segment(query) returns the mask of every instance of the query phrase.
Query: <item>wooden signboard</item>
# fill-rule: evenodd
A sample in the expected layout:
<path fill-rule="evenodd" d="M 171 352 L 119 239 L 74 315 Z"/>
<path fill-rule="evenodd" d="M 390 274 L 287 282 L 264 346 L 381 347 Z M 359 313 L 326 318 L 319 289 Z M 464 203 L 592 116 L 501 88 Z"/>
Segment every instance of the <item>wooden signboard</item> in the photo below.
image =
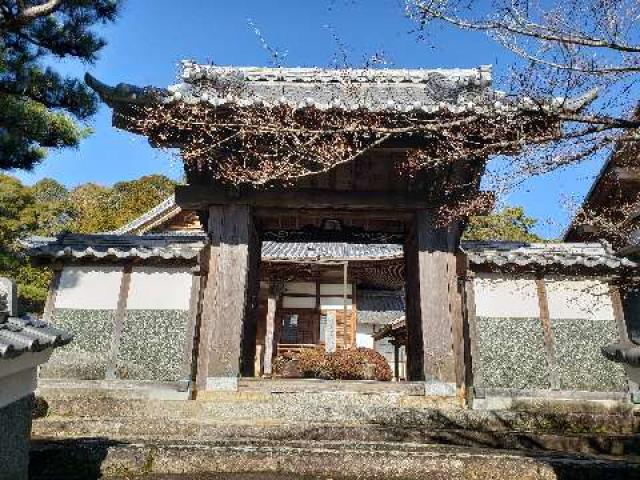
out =
<path fill-rule="evenodd" d="M 326 352 L 335 352 L 337 344 L 337 330 L 336 311 L 328 311 L 326 315 L 326 323 L 324 331 L 325 335 L 325 348 Z"/>

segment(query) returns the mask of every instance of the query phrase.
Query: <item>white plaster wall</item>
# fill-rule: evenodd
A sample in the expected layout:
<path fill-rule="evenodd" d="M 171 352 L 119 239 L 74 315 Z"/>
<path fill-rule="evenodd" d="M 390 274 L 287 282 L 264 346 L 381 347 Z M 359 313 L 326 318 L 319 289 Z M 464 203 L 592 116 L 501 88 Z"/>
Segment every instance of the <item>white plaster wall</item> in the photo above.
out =
<path fill-rule="evenodd" d="M 364 347 L 372 349 L 374 348 L 373 330 L 373 326 L 369 324 L 357 324 L 356 329 L 356 347 Z"/>
<path fill-rule="evenodd" d="M 550 318 L 559 319 L 615 320 L 613 307 L 609 292 L 609 287 L 606 282 L 596 279 L 575 279 L 559 277 L 545 278 Z"/>
<path fill-rule="evenodd" d="M 316 303 L 316 297 L 301 297 L 283 296 L 282 303 L 283 308 L 296 308 L 315 309 Z"/>
<path fill-rule="evenodd" d="M 321 297 L 320 302 L 320 306 L 321 310 L 344 310 L 344 301 L 343 297 L 335 297 Z M 347 297 L 347 310 L 351 310 L 352 306 L 352 299 Z"/>
<path fill-rule="evenodd" d="M 122 277 L 122 267 L 94 266 L 65 266 L 62 271 L 58 291 L 56 295 L 55 308 L 101 310 L 116 310 Z"/>
<path fill-rule="evenodd" d="M 189 310 L 192 284 L 192 274 L 188 268 L 174 268 L 166 267 L 162 268 L 141 266 L 143 267 L 135 267 L 132 271 L 127 306 L 127 310 Z"/>
<path fill-rule="evenodd" d="M 340 284 L 320 284 L 320 295 L 343 295 L 344 286 L 341 282 Z M 352 285 L 347 283 L 346 287 L 347 295 L 352 295 Z"/>
<path fill-rule="evenodd" d="M 316 292 L 316 287 L 315 283 L 309 282 L 291 282 L 285 284 L 285 288 L 284 291 L 285 293 L 306 294 L 315 296 Z"/>
<path fill-rule="evenodd" d="M 524 318 L 539 317 L 539 306 L 535 278 L 520 278 L 503 274 L 479 274 L 474 281 L 474 287 L 476 307 L 476 317 L 520 317 Z"/>

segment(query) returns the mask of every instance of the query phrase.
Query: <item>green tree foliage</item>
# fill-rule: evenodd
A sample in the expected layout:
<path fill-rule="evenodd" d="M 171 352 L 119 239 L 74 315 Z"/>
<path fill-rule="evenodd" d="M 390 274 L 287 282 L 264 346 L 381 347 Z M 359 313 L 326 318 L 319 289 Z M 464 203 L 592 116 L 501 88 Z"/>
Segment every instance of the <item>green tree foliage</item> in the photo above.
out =
<path fill-rule="evenodd" d="M 168 197 L 174 191 L 175 183 L 162 175 L 151 175 L 135 180 L 116 183 L 113 187 L 105 187 L 90 182 L 69 190 L 53 179 L 43 179 L 30 187 L 22 185 L 18 180 L 10 176 L 0 174 L 0 275 L 13 277 L 17 281 L 21 311 L 26 312 L 38 312 L 42 310 L 51 276 L 50 269 L 32 266 L 19 240 L 31 235 L 52 236 L 68 231 L 80 233 L 93 233 L 113 230 L 132 220 Z"/>
<path fill-rule="evenodd" d="M 471 217 L 463 236 L 464 240 L 500 240 L 530 242 L 538 242 L 543 240 L 532 231 L 538 221 L 526 215 L 522 207 L 506 207 L 499 211 L 485 216 Z"/>
<path fill-rule="evenodd" d="M 38 208 L 35 213 L 35 225 L 34 234 L 44 236 L 55 236 L 67 229 L 73 214 L 73 207 L 69 200 L 69 193 L 67 189 L 55 180 L 46 178 L 38 182 L 31 187 L 31 193 Z"/>
<path fill-rule="evenodd" d="M 43 159 L 48 148 L 74 147 L 90 131 L 79 123 L 96 113 L 98 103 L 96 95 L 80 80 L 63 76 L 45 64 L 56 58 L 62 59 L 71 58 L 87 63 L 93 63 L 106 42 L 91 29 L 97 25 L 114 21 L 122 1 L 116 0 L 0 0 L 0 169 L 22 168 L 29 169 Z"/>
<path fill-rule="evenodd" d="M 90 183 L 79 186 L 70 193 L 69 198 L 74 210 L 72 214 L 73 218 L 69 224 L 69 231 L 81 233 L 90 233 L 114 230 L 134 219 L 142 213 L 153 207 L 168 197 L 174 191 L 175 183 L 162 175 L 150 175 L 136 180 L 119 182 L 110 188 Z"/>
<path fill-rule="evenodd" d="M 14 278 L 18 284 L 20 304 L 23 311 L 30 311 L 42 304 L 46 295 L 46 289 L 50 279 L 50 272 L 46 269 L 41 269 L 31 266 L 20 248 L 19 239 L 37 230 L 36 212 L 38 207 L 30 188 L 24 186 L 15 178 L 0 174 L 0 275 Z"/>

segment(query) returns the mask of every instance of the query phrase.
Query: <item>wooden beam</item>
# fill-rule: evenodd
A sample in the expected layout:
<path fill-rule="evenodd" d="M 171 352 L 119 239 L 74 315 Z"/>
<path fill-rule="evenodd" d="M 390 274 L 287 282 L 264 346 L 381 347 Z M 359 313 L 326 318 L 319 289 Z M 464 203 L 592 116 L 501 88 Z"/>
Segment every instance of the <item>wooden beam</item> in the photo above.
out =
<path fill-rule="evenodd" d="M 269 218 L 295 217 L 297 219 L 301 218 L 306 220 L 309 217 L 329 217 L 341 220 L 349 219 L 353 218 L 371 220 L 396 221 L 410 221 L 412 217 L 411 213 L 407 211 L 394 211 L 386 209 L 367 209 L 366 214 L 361 208 L 349 209 L 346 208 L 339 211 L 331 208 L 294 208 L 264 207 L 256 206 L 254 210 L 256 218 L 264 219 Z"/>
<path fill-rule="evenodd" d="M 108 356 L 105 375 L 107 379 L 114 379 L 118 376 L 116 370 L 117 364 L 117 359 L 126 315 L 127 303 L 130 286 L 132 269 L 132 265 L 130 263 L 124 266 L 116 309 L 112 333 L 110 348 Z"/>
<path fill-rule="evenodd" d="M 543 332 L 545 352 L 549 371 L 549 376 L 550 386 L 552 390 L 559 390 L 559 381 L 556 368 L 555 342 L 550 319 L 549 308 L 546 286 L 543 278 L 536 278 L 536 286 L 537 290 L 541 324 Z"/>
<path fill-rule="evenodd" d="M 185 210 L 204 210 L 213 205 L 242 205 L 266 208 L 319 209 L 343 209 L 356 210 L 365 209 L 394 210 L 413 210 L 419 208 L 428 208 L 429 204 L 424 195 L 414 194 L 377 191 L 343 191 L 308 189 L 293 191 L 250 191 L 240 194 L 233 194 L 217 189 L 213 186 L 188 185 L 176 187 L 176 203 Z"/>
<path fill-rule="evenodd" d="M 612 172 L 617 180 L 623 182 L 640 183 L 640 169 L 631 167 L 612 167 Z"/>

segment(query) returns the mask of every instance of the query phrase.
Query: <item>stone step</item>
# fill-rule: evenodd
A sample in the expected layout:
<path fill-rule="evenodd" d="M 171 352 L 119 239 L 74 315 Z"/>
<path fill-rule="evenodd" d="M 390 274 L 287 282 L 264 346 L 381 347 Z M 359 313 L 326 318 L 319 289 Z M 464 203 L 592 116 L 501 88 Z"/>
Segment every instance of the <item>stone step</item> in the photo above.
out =
<path fill-rule="evenodd" d="M 82 393 L 66 391 L 44 396 L 50 416 L 76 418 L 126 418 L 194 420 L 212 422 L 269 424 L 298 423 L 334 424 L 347 425 L 351 424 L 380 426 L 388 429 L 439 430 L 469 430 L 487 432 L 525 432 L 548 433 L 563 435 L 584 434 L 611 435 L 631 435 L 640 432 L 640 418 L 630 411 L 578 412 L 558 410 L 503 411 L 487 411 L 434 408 L 421 397 L 404 397 L 331 393 L 317 394 L 256 394 L 222 393 L 208 400 L 161 400 L 145 398 L 123 398 L 113 394 L 101 394 L 91 391 Z"/>
<path fill-rule="evenodd" d="M 613 456 L 640 455 L 640 435 L 632 434 L 575 433 L 571 434 L 543 433 L 523 431 L 492 431 L 463 428 L 453 425 L 424 428 L 417 426 L 387 425 L 367 423 L 303 422 L 270 423 L 254 419 L 250 421 L 234 423 L 210 419 L 195 419 L 118 417 L 83 417 L 75 418 L 52 416 L 34 421 L 32 432 L 33 438 L 107 438 L 115 440 L 145 439 L 150 440 L 178 440 L 187 439 L 197 441 L 232 440 L 311 440 L 334 441 L 340 440 L 434 444 L 489 448 L 563 452 L 572 453 L 604 454 Z"/>
<path fill-rule="evenodd" d="M 283 479 L 300 479 L 306 476 L 320 476 L 324 478 L 364 478 L 397 479 L 422 478 L 449 480 L 476 479 L 510 480 L 516 478 L 524 480 L 544 480 L 578 478 L 582 480 L 623 479 L 640 479 L 640 462 L 628 459 L 614 459 L 600 456 L 544 454 L 529 452 L 509 452 L 487 449 L 475 449 L 453 446 L 436 446 L 379 442 L 263 442 L 173 442 L 123 441 L 99 439 L 34 440 L 31 453 L 31 479 L 137 478 L 157 478 L 194 479 L 206 474 L 252 474 L 254 478 L 277 474 Z"/>

